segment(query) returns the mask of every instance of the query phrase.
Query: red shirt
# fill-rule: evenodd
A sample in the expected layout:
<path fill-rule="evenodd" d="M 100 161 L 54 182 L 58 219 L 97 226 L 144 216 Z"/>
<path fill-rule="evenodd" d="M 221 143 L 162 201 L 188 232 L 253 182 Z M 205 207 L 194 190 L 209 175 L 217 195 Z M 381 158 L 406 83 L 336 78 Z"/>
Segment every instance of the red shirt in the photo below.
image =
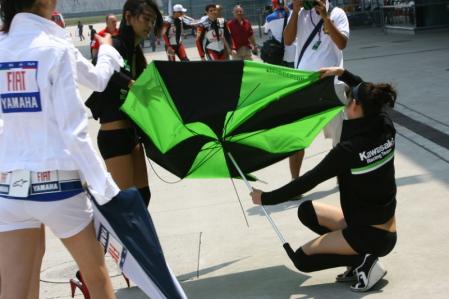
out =
<path fill-rule="evenodd" d="M 242 22 L 240 22 L 236 19 L 232 19 L 227 23 L 228 29 L 231 35 L 232 41 L 232 49 L 237 50 L 240 48 L 245 47 L 251 48 L 250 44 L 249 39 L 253 34 L 251 23 L 246 19 L 242 19 Z"/>
<path fill-rule="evenodd" d="M 107 34 L 105 33 L 109 33 L 113 36 L 114 36 L 118 35 L 119 31 L 116 29 L 113 33 L 109 32 L 107 28 L 106 28 L 97 33 L 97 34 L 103 37 Z M 100 45 L 100 43 L 98 39 L 96 37 L 95 39 L 92 43 L 91 48 L 94 49 L 99 49 Z"/>

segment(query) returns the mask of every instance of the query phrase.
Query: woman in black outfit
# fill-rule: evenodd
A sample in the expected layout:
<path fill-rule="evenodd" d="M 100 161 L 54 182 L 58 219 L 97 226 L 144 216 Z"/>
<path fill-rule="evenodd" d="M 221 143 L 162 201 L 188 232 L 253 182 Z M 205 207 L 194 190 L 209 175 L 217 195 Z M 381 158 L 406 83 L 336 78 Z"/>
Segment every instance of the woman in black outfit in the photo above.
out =
<path fill-rule="evenodd" d="M 320 70 L 322 77 L 337 75 L 344 82 L 352 88 L 350 100 L 345 109 L 348 120 L 344 121 L 341 140 L 316 167 L 299 178 L 280 188 L 271 192 L 264 192 L 257 190 L 251 193 L 254 204 L 273 205 L 290 200 L 312 189 L 318 184 L 336 176 L 339 184 L 341 208 L 317 202 L 305 201 L 297 209 L 300 222 L 321 236 L 298 248 L 292 256 L 295 265 L 300 271 L 310 272 L 342 266 L 349 267 L 346 272 L 337 276 L 337 281 L 355 281 L 350 290 L 357 291 L 369 291 L 386 273 L 377 259 L 386 255 L 394 248 L 397 239 L 395 218 L 396 194 L 395 171 L 394 167 L 395 129 L 386 111 L 387 106 L 393 107 L 396 99 L 396 92 L 391 85 L 367 83 L 360 78 L 341 68 L 327 68 Z"/>
<path fill-rule="evenodd" d="M 151 197 L 147 174 L 144 151 L 139 139 L 137 130 L 129 119 L 120 109 L 127 95 L 129 88 L 144 70 L 147 64 L 140 43 L 152 30 L 158 37 L 162 27 L 162 16 L 156 4 L 151 0 L 127 0 L 123 9 L 123 16 L 118 36 L 114 37 L 113 44 L 124 59 L 125 64 L 120 73 L 115 73 L 105 91 L 101 93 L 94 93 L 85 104 L 91 109 L 94 119 L 99 119 L 101 125 L 97 139 L 99 149 L 108 169 L 120 189 L 134 187 L 138 188 L 147 207 Z"/>

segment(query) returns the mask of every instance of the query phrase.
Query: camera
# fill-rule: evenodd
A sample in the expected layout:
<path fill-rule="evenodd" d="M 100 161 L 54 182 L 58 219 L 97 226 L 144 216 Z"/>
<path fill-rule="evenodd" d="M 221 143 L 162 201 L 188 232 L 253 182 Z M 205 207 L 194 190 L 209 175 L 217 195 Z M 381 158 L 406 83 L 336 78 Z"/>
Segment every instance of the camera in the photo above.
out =
<path fill-rule="evenodd" d="M 303 5 L 304 9 L 309 10 L 310 10 L 317 5 L 318 5 L 318 2 L 315 0 L 303 0 Z"/>

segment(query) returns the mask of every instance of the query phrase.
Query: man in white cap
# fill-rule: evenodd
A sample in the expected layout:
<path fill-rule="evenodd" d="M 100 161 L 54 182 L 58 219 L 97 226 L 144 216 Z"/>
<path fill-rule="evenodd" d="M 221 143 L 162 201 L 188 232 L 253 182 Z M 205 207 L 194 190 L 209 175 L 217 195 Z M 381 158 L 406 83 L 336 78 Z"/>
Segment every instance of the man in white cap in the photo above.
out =
<path fill-rule="evenodd" d="M 173 11 L 172 16 L 167 17 L 164 21 L 164 28 L 163 37 L 169 61 L 175 61 L 177 56 L 182 61 L 189 61 L 186 53 L 185 48 L 182 42 L 182 38 L 184 34 L 184 27 L 191 27 L 185 21 L 183 16 L 187 10 L 180 4 L 175 4 L 173 7 Z"/>

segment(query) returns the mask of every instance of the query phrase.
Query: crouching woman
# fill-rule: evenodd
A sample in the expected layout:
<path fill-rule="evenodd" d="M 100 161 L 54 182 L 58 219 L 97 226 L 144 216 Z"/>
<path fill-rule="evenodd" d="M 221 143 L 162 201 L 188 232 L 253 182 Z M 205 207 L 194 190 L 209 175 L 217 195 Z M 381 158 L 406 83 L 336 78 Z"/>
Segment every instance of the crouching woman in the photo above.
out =
<path fill-rule="evenodd" d="M 397 241 L 395 214 L 396 204 L 396 190 L 394 160 L 395 142 L 395 128 L 385 109 L 394 106 L 397 94 L 390 84 L 376 84 L 363 82 L 361 78 L 341 68 L 326 68 L 319 71 L 322 77 L 337 76 L 351 88 L 349 95 L 350 100 L 345 108 L 347 118 L 344 122 L 341 140 L 317 166 L 299 178 L 276 190 L 269 192 L 254 190 L 251 194 L 254 204 L 272 205 L 291 200 L 312 189 L 318 184 L 336 176 L 339 184 L 341 208 L 322 203 L 308 201 L 301 203 L 298 209 L 298 217 L 302 223 L 320 236 L 297 249 L 291 256 L 296 266 L 300 271 L 309 272 L 344 266 L 348 267 L 346 272 L 337 276 L 337 281 L 352 281 L 351 291 L 368 291 L 387 273 L 379 262 L 379 258 L 391 252 Z"/>

